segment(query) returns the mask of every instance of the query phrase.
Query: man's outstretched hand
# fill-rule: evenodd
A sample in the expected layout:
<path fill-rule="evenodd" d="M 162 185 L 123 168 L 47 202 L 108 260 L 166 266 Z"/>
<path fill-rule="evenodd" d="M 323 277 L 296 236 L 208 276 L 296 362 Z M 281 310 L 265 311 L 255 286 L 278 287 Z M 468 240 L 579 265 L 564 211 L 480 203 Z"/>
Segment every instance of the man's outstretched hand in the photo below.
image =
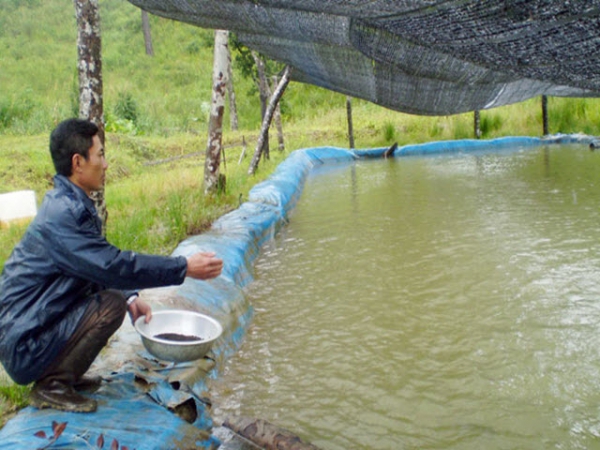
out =
<path fill-rule="evenodd" d="M 223 263 L 222 259 L 216 257 L 214 252 L 200 252 L 188 257 L 187 260 L 188 266 L 186 276 L 198 279 L 207 279 L 214 278 L 220 275 L 223 267 Z"/>

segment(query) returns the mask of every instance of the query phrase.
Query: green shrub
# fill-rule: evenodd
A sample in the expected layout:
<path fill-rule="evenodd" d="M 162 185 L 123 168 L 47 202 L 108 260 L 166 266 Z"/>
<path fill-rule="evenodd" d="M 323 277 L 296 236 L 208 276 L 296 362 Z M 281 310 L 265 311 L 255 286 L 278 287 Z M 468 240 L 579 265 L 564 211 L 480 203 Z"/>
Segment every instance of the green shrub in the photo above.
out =
<path fill-rule="evenodd" d="M 105 131 L 113 133 L 137 134 L 138 130 L 134 122 L 130 120 L 124 119 L 119 118 L 109 114 L 105 114 Z"/>
<path fill-rule="evenodd" d="M 432 124 L 430 128 L 429 136 L 433 139 L 437 138 L 441 136 L 444 130 L 443 125 L 441 125 L 439 121 L 435 120 Z"/>
<path fill-rule="evenodd" d="M 136 102 L 131 93 L 127 92 L 119 92 L 118 94 L 116 103 L 114 109 L 114 113 L 117 118 L 132 122 L 134 124 L 136 124 L 138 119 L 138 107 Z"/>
<path fill-rule="evenodd" d="M 12 119 L 11 106 L 6 102 L 2 102 L 4 103 L 0 103 L 0 129 L 4 128 L 8 128 L 10 126 Z"/>
<path fill-rule="evenodd" d="M 16 101 L 12 101 L 6 100 L 0 101 L 0 129 L 8 128 L 18 121 L 25 122 L 29 119 L 35 107 L 35 103 L 28 97 L 26 96 Z"/>
<path fill-rule="evenodd" d="M 487 137 L 494 132 L 499 130 L 502 128 L 503 122 L 502 118 L 500 115 L 493 112 L 485 112 L 481 113 L 480 120 L 480 128 L 482 137 Z"/>
<path fill-rule="evenodd" d="M 392 142 L 395 138 L 396 132 L 394 124 L 390 122 L 386 122 L 383 127 L 383 135 L 386 142 Z"/>

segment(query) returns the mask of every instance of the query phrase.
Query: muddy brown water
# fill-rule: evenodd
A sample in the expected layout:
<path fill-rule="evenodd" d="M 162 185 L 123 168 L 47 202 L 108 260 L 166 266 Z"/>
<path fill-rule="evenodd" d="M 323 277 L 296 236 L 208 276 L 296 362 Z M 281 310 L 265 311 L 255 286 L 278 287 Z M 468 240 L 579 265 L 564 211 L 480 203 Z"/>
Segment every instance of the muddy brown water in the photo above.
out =
<path fill-rule="evenodd" d="M 580 145 L 472 155 L 450 155 L 361 162 L 317 172 L 309 180 L 288 224 L 264 250 L 256 264 L 256 280 L 246 291 L 256 312 L 240 352 L 229 359 L 222 374 L 211 388 L 215 417 L 237 414 L 261 418 L 288 429 L 324 449 L 600 449 L 600 154 Z"/>

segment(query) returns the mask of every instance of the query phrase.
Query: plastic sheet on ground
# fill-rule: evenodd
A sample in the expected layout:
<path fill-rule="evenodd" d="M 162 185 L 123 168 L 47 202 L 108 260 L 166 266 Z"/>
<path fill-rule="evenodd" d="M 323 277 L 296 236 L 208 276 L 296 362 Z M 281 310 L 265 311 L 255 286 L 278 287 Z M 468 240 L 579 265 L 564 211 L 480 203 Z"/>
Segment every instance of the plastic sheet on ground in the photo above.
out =
<path fill-rule="evenodd" d="M 253 263 L 265 243 L 270 240 L 287 221 L 302 192 L 307 177 L 314 168 L 332 164 L 347 164 L 360 159 L 382 157 L 387 148 L 357 150 L 323 147 L 295 151 L 278 167 L 269 179 L 256 185 L 249 193 L 249 200 L 233 211 L 219 218 L 206 233 L 188 238 L 175 249 L 175 255 L 189 255 L 198 251 L 214 251 L 224 259 L 224 268 L 221 276 L 214 280 L 204 281 L 188 279 L 180 286 L 144 290 L 141 295 L 155 309 L 187 309 L 207 314 L 217 319 L 223 325 L 224 333 L 208 355 L 200 361 L 174 364 L 157 361 L 146 351 L 128 318 L 94 363 L 89 372 L 105 379 L 101 388 L 92 395 L 100 404 L 96 413 L 78 414 L 28 407 L 22 410 L 0 430 L 0 450 L 15 450 L 45 448 L 96 449 L 101 438 L 108 449 L 115 441 L 118 449 L 142 450 L 211 449 L 223 447 L 210 416 L 210 395 L 206 382 L 219 375 L 225 361 L 238 350 L 253 315 L 252 307 L 244 296 L 244 289 L 253 279 Z M 584 135 L 559 135 L 546 138 L 512 137 L 489 140 L 449 141 L 399 147 L 394 152 L 395 157 L 453 152 L 497 151 L 508 148 L 523 148 L 554 144 L 575 143 L 588 144 L 598 140 Z M 49 445 L 54 435 L 53 423 L 65 427 L 53 444 Z"/>

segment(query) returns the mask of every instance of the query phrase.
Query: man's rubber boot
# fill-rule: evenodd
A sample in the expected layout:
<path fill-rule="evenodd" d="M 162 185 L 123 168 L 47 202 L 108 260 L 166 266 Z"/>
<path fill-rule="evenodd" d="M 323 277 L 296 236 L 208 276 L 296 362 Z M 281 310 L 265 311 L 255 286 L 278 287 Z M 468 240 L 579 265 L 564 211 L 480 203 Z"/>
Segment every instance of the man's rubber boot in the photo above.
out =
<path fill-rule="evenodd" d="M 73 387 L 76 391 L 81 392 L 94 392 L 99 389 L 102 383 L 102 378 L 98 376 L 84 376 L 74 381 Z"/>
<path fill-rule="evenodd" d="M 86 398 L 77 392 L 76 388 L 88 388 L 94 385 L 99 386 L 98 380 L 94 381 L 90 378 L 83 377 L 112 334 L 116 331 L 123 321 L 126 311 L 126 302 L 122 293 L 108 290 L 100 293 L 92 299 L 89 306 L 74 335 L 66 345 L 65 349 L 48 369 L 41 379 L 36 382 L 30 396 L 30 401 L 33 406 L 40 408 L 53 408 L 66 411 L 81 412 L 91 412 L 96 410 L 98 404 L 95 400 Z"/>
<path fill-rule="evenodd" d="M 96 411 L 97 407 L 97 402 L 93 399 L 88 398 L 76 392 L 71 385 L 58 379 L 46 379 L 35 383 L 30 395 L 30 404 L 38 409 L 49 408 L 65 411 L 86 413 Z"/>
<path fill-rule="evenodd" d="M 64 411 L 79 412 L 94 412 L 97 408 L 97 402 L 80 394 L 76 390 L 79 381 L 83 379 L 86 385 L 88 380 L 82 376 L 97 353 L 96 349 L 100 348 L 105 344 L 105 340 L 96 339 L 89 335 L 83 337 L 73 348 L 71 352 L 63 358 L 46 377 L 36 382 L 30 395 L 30 402 L 32 406 L 39 408 L 51 408 Z"/>
<path fill-rule="evenodd" d="M 94 412 L 97 407 L 97 402 L 78 393 L 76 389 L 84 390 L 100 386 L 101 379 L 94 379 L 83 376 L 99 352 L 106 344 L 106 338 L 102 336 L 96 336 L 90 332 L 77 343 L 69 354 L 65 356 L 48 376 L 36 382 L 30 396 L 31 405 L 40 408 L 52 408 L 65 411 L 82 412 Z"/>

